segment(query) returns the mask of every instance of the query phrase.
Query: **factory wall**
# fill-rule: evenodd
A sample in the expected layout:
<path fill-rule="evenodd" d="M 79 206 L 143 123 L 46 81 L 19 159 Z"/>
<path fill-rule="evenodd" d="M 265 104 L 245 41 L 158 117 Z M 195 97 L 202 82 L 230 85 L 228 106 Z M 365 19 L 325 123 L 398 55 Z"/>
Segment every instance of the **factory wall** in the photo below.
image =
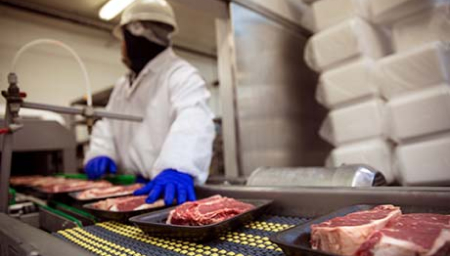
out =
<path fill-rule="evenodd" d="M 25 44 L 35 39 L 48 38 L 60 40 L 74 49 L 80 56 L 87 67 L 88 73 L 91 80 L 93 92 L 109 87 L 126 71 L 120 60 L 120 44 L 110 33 L 103 31 L 27 12 L 0 6 L 0 87 L 3 89 L 7 87 L 7 75 L 10 71 L 11 62 L 18 49 Z M 49 45 L 43 45 L 31 49 L 24 54 L 18 63 L 17 72 L 21 89 L 28 93 L 28 101 L 42 102 L 61 105 L 69 105 L 69 102 L 85 94 L 85 86 L 82 74 L 76 62 L 65 50 Z M 197 55 L 191 53 L 178 51 L 181 56 L 187 59 L 200 70 L 200 72 L 209 84 L 217 80 L 216 59 Z M 211 106 L 218 116 L 220 114 L 218 96 L 213 89 L 212 95 L 216 96 L 211 101 Z M 0 103 L 5 103 L 2 97 Z"/>
<path fill-rule="evenodd" d="M 3 89 L 7 86 L 6 76 L 10 70 L 12 59 L 19 48 L 30 41 L 41 38 L 49 38 L 62 41 L 74 49 L 80 56 L 87 67 L 93 91 L 97 91 L 112 85 L 118 77 L 126 71 L 120 61 L 120 46 L 111 35 L 105 32 L 41 16 L 4 7 L 0 7 L 0 30 L 2 35 L 0 39 L 0 82 Z M 25 53 L 19 61 L 16 72 L 17 72 L 21 89 L 27 92 L 29 101 L 43 102 L 62 105 L 69 105 L 69 102 L 85 94 L 85 87 L 81 71 L 74 59 L 64 50 L 51 45 L 43 45 L 31 49 Z"/>

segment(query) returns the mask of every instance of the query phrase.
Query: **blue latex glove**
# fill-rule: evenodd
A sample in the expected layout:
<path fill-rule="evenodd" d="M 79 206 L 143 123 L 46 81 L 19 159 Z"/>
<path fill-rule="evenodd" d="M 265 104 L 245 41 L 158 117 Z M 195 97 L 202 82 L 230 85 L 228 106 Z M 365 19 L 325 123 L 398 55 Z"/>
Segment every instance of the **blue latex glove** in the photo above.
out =
<path fill-rule="evenodd" d="M 133 195 L 142 195 L 149 194 L 148 198 L 146 199 L 146 203 L 153 203 L 157 200 L 164 194 L 164 201 L 166 205 L 172 205 L 176 195 L 177 199 L 177 204 L 181 204 L 187 201 L 195 201 L 196 199 L 194 188 L 194 180 L 190 175 L 183 173 L 177 171 L 172 169 L 166 169 L 158 175 L 146 185 L 140 189 L 136 190 Z"/>
<path fill-rule="evenodd" d="M 103 176 L 104 174 L 109 173 L 115 174 L 117 171 L 117 167 L 115 163 L 111 158 L 104 156 L 100 156 L 92 159 L 87 163 L 85 167 L 85 171 L 89 179 L 97 179 Z"/>

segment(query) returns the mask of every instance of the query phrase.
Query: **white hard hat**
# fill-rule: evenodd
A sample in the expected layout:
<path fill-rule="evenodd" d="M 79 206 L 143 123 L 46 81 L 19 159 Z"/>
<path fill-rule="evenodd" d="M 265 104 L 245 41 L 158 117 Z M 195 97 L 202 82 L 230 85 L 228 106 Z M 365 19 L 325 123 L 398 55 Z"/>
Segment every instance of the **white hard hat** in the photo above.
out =
<path fill-rule="evenodd" d="M 125 9 L 121 17 L 120 24 L 114 28 L 113 33 L 116 37 L 121 38 L 121 28 L 125 25 L 135 21 L 146 21 L 157 22 L 169 25 L 173 28 L 173 32 L 176 32 L 178 28 L 174 12 L 172 8 L 166 0 L 138 0 L 130 6 Z"/>

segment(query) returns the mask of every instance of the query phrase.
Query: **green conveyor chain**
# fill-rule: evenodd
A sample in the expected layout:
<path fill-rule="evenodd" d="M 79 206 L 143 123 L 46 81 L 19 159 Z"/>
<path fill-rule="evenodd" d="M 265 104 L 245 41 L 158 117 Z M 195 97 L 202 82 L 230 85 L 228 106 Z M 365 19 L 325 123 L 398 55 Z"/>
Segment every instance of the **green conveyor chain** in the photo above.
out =
<path fill-rule="evenodd" d="M 135 175 L 106 175 L 103 180 L 106 180 L 114 184 L 123 185 L 127 185 L 134 184 L 136 179 Z M 69 174 L 59 173 L 54 176 L 58 176 L 66 178 L 78 179 L 87 180 L 87 178 L 86 174 Z"/>
<path fill-rule="evenodd" d="M 62 203 L 53 201 L 53 204 L 57 207 L 59 207 L 67 210 L 71 212 L 73 212 L 79 215 L 91 220 L 95 223 L 97 222 L 97 219 L 92 215 L 84 211 L 70 206 Z"/>

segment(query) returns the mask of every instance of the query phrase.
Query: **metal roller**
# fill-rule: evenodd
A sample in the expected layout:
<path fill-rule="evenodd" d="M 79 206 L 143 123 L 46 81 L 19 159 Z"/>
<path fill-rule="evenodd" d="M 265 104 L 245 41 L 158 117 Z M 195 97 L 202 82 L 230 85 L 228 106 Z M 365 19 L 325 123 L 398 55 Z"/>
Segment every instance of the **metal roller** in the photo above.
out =
<path fill-rule="evenodd" d="M 261 167 L 255 170 L 250 176 L 247 181 L 248 186 L 296 187 L 366 187 L 386 185 L 386 181 L 382 173 L 371 167 L 366 165 L 344 165 L 337 168 L 311 167 L 294 167 L 290 168 L 286 167 Z"/>

